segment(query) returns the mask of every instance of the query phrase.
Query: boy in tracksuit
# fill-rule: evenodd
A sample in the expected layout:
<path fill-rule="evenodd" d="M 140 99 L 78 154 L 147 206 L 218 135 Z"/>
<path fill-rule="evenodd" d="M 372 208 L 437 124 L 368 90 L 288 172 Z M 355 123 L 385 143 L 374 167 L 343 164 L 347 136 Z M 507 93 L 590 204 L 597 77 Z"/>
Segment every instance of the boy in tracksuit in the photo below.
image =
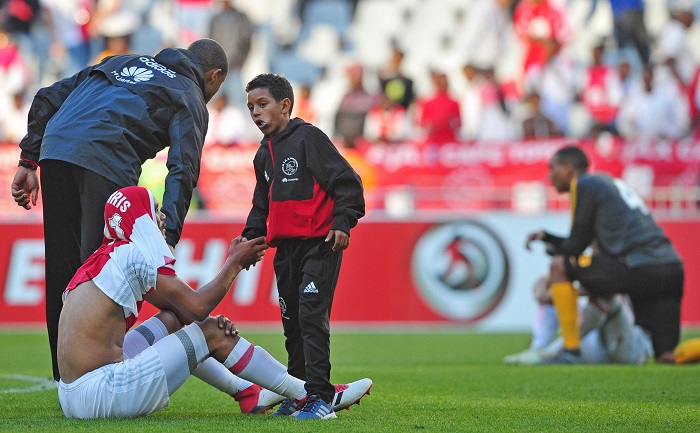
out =
<path fill-rule="evenodd" d="M 247 103 L 251 118 L 264 135 L 254 159 L 256 182 L 252 208 L 242 235 L 249 240 L 265 234 L 267 244 L 277 248 L 274 264 L 279 294 L 279 300 L 288 356 L 288 373 L 305 381 L 308 399 L 304 401 L 285 400 L 275 415 L 294 415 L 299 419 L 335 418 L 331 401 L 336 391 L 330 381 L 330 313 L 342 258 L 342 251 L 348 247 L 350 230 L 366 212 L 361 179 L 335 147 L 326 134 L 316 127 L 298 118 L 291 119 L 294 98 L 292 86 L 285 77 L 274 74 L 260 74 L 246 85 Z"/>

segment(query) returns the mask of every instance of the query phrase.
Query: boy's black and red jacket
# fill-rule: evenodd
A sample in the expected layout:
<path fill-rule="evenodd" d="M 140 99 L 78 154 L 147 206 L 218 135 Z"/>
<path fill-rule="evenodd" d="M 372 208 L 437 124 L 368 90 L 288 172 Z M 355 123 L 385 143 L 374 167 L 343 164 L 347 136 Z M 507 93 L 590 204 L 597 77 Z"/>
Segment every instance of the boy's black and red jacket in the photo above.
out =
<path fill-rule="evenodd" d="M 253 197 L 253 206 L 250 212 L 242 235 L 248 239 L 265 235 L 267 244 L 274 247 L 285 239 L 309 239 L 328 235 L 329 230 L 340 230 L 348 234 L 365 212 L 365 204 L 361 179 L 324 133 L 316 127 L 296 117 L 291 120 L 285 129 L 273 140 L 269 137 L 264 137 L 254 159 L 256 185 Z"/>

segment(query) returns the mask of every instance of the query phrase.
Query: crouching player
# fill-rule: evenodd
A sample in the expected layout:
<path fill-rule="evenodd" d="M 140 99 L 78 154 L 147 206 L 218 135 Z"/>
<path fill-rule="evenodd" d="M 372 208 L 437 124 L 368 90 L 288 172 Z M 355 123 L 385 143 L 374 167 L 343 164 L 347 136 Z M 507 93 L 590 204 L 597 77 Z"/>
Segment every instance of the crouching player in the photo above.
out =
<path fill-rule="evenodd" d="M 286 368 L 259 346 L 254 346 L 239 335 L 233 323 L 224 316 L 210 317 L 211 312 L 227 293 L 238 273 L 262 259 L 267 248 L 262 238 L 244 241 L 239 238 L 232 241 L 227 258 L 219 274 L 209 283 L 195 291 L 177 276 L 173 267 L 175 260 L 164 238 L 164 215 L 159 211 L 151 193 L 142 187 L 126 187 L 114 193 L 105 206 L 105 238 L 103 244 L 80 268 L 64 293 L 64 304 L 59 323 L 58 360 L 61 376 L 58 399 L 67 418 L 119 418 L 146 415 L 169 405 L 169 396 L 199 367 L 204 366 L 206 380 L 218 380 L 220 389 L 225 387 L 220 375 L 222 369 L 263 387 L 281 396 L 301 400 L 305 398 L 304 382 L 287 374 Z M 145 295 L 161 308 L 167 307 L 143 325 L 127 333 L 135 321 Z M 346 407 L 358 401 L 371 388 L 371 381 L 366 379 L 347 385 Z M 249 393 L 259 397 L 263 392 Z"/>

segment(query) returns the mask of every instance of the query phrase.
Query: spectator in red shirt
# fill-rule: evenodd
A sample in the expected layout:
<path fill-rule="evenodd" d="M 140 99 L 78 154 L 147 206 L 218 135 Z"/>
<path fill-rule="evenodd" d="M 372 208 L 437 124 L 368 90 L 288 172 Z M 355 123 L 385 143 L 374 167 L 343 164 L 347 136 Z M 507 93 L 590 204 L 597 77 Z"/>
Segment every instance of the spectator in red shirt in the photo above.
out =
<path fill-rule="evenodd" d="M 566 44 L 571 37 L 571 29 L 565 14 L 548 0 L 521 0 L 515 8 L 513 16 L 513 24 L 515 33 L 525 45 L 524 65 L 523 72 L 525 73 L 533 66 L 543 65 L 547 59 L 547 52 L 546 39 L 553 38 L 561 45 Z"/>
<path fill-rule="evenodd" d="M 615 121 L 623 95 L 623 90 L 618 71 L 613 67 L 604 63 L 603 56 L 606 48 L 603 40 L 593 46 L 593 62 L 587 69 L 583 78 L 581 93 L 581 100 L 592 120 L 592 125 L 590 131 L 592 136 L 596 136 L 599 132 L 605 131 L 616 134 Z"/>
<path fill-rule="evenodd" d="M 426 143 L 442 144 L 452 142 L 456 142 L 461 126 L 461 120 L 460 109 L 458 101 L 451 97 L 449 93 L 449 84 L 447 76 L 443 71 L 433 70 L 431 73 L 431 78 L 435 87 L 436 91 L 432 96 L 424 100 L 420 105 L 418 120 L 418 125 L 423 131 Z"/>

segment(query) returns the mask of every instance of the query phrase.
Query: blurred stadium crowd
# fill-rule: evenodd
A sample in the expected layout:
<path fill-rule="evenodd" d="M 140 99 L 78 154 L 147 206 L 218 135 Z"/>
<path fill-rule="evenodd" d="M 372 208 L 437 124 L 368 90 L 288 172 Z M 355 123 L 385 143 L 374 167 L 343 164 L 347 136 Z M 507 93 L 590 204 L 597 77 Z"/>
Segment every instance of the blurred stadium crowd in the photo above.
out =
<path fill-rule="evenodd" d="M 207 139 L 211 143 L 240 146 L 258 143 L 260 136 L 246 113 L 244 85 L 253 75 L 269 71 L 286 75 L 296 87 L 294 114 L 320 126 L 341 147 L 360 147 L 369 143 L 393 143 L 409 140 L 435 143 L 515 140 L 564 136 L 582 138 L 610 134 L 626 140 L 678 138 L 698 134 L 700 103 L 699 34 L 694 18 L 700 7 L 697 0 L 169 0 L 0 0 L 0 141 L 17 142 L 25 134 L 27 110 L 35 91 L 108 55 L 129 52 L 152 54 L 167 46 L 185 46 L 198 37 L 213 37 L 225 47 L 232 67 L 222 92 L 210 103 L 211 123 Z"/>

